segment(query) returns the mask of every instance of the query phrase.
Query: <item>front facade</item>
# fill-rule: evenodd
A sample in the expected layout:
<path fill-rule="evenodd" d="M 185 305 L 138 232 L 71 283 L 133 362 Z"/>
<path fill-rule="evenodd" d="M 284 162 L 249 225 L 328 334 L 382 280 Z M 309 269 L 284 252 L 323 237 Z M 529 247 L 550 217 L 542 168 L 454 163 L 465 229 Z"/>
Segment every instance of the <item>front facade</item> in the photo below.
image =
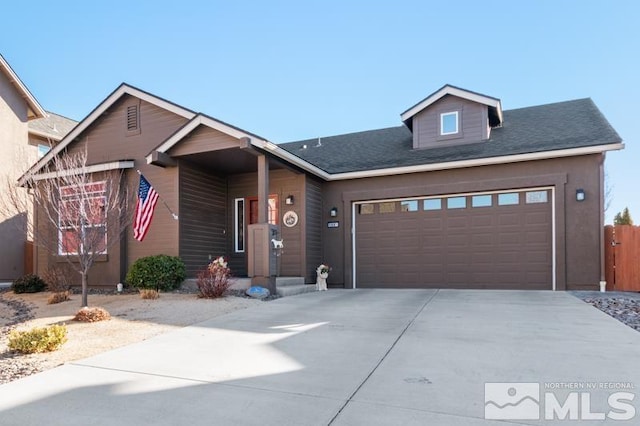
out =
<path fill-rule="evenodd" d="M 113 285 L 122 280 L 128 268 L 137 258 L 160 253 L 179 256 L 186 262 L 188 275 L 193 276 L 213 258 L 226 255 L 235 276 L 251 276 L 256 284 L 269 284 L 275 276 L 298 276 L 315 283 L 315 268 L 321 263 L 330 264 L 329 286 L 351 288 L 416 288 L 595 289 L 603 278 L 603 165 L 606 151 L 623 148 L 620 138 L 589 99 L 579 100 L 503 112 L 499 99 L 446 85 L 402 114 L 402 126 L 277 145 L 257 135 L 187 109 L 127 85 L 122 85 L 21 178 L 22 185 L 34 181 L 47 162 L 62 151 L 87 150 L 89 165 L 101 171 L 124 170 L 128 185 L 135 189 L 140 171 L 161 195 L 148 235 L 139 243 L 130 231 L 95 264 L 89 278 L 90 285 Z M 62 257 L 38 252 L 39 273 Z"/>

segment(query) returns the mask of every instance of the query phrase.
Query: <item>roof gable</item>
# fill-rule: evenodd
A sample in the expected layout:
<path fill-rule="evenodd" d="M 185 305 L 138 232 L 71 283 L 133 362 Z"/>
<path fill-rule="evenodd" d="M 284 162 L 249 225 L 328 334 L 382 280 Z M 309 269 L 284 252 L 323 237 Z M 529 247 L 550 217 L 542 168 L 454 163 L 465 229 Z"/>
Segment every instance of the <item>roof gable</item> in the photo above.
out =
<path fill-rule="evenodd" d="M 503 118 L 501 103 L 500 99 L 478 93 L 447 84 L 431 94 L 424 99 L 408 109 L 400 115 L 402 120 L 411 130 L 412 126 L 412 118 L 417 114 L 426 109 L 447 95 L 453 96 L 489 106 L 489 118 L 491 126 L 497 126 L 502 124 Z"/>
<path fill-rule="evenodd" d="M 0 55 L 0 72 L 2 72 L 6 75 L 8 79 L 28 105 L 28 119 L 42 118 L 46 117 L 47 113 L 28 89 L 1 54 Z"/>
<path fill-rule="evenodd" d="M 197 114 L 193 111 L 132 86 L 123 83 L 117 88 L 79 123 L 54 147 L 42 158 L 27 171 L 19 180 L 19 184 L 24 185 L 30 176 L 41 170 L 50 160 L 64 149 L 86 130 L 92 124 L 97 120 L 112 106 L 125 95 L 136 97 L 149 103 L 177 114 L 190 120 Z"/>

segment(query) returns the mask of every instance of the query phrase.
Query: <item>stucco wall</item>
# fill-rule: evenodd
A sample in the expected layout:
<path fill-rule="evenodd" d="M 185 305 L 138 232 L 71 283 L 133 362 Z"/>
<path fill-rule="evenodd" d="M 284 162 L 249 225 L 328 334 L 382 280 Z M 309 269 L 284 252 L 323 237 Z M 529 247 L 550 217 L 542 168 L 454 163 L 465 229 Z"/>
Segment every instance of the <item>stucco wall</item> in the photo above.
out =
<path fill-rule="evenodd" d="M 19 176 L 27 169 L 31 161 L 35 159 L 35 148 L 28 144 L 27 104 L 2 72 L 0 72 L 0 203 L 7 199 L 7 186 L 16 181 Z M 0 208 L 0 240 L 4 242 L 0 246 L 0 280 L 8 280 L 16 278 L 24 273 L 24 245 L 27 235 L 26 231 L 27 211 L 2 212 L 6 209 Z"/>

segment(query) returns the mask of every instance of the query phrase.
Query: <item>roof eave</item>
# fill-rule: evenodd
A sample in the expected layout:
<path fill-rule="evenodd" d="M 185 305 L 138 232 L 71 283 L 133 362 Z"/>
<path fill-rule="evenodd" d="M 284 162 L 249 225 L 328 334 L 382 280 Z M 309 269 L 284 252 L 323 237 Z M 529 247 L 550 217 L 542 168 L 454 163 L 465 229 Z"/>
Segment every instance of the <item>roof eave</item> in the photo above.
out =
<path fill-rule="evenodd" d="M 197 114 L 188 109 L 129 85 L 123 83 L 109 95 L 92 111 L 80 122 L 53 148 L 42 158 L 20 177 L 19 182 L 23 183 L 32 175 L 36 173 L 56 155 L 66 147 L 95 121 L 109 108 L 118 100 L 126 94 L 134 96 L 182 116 L 190 120 Z"/>
<path fill-rule="evenodd" d="M 30 91 L 29 91 L 27 87 L 21 80 L 1 54 L 0 56 L 0 67 L 7 75 L 11 84 L 13 84 L 16 88 L 29 107 L 28 110 L 27 116 L 29 120 L 34 119 L 47 117 L 47 113 Z"/>
<path fill-rule="evenodd" d="M 609 151 L 620 150 L 624 148 L 624 144 L 620 142 L 593 146 L 541 152 L 493 157 L 489 157 L 477 159 L 454 161 L 450 162 L 400 167 L 376 169 L 363 171 L 346 172 L 329 174 L 329 180 L 343 180 L 374 177 L 414 173 L 484 166 L 530 161 L 603 153 Z"/>

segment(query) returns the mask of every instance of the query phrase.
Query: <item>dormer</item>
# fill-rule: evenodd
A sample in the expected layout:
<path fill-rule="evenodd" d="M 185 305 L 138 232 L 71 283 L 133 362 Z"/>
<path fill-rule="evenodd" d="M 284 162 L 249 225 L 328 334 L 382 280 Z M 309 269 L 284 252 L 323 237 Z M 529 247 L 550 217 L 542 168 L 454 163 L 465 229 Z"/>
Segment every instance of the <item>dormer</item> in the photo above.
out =
<path fill-rule="evenodd" d="M 401 114 L 402 121 L 411 131 L 413 135 L 413 148 L 417 149 L 477 143 L 488 140 L 490 136 L 491 129 L 502 125 L 503 120 L 501 103 L 499 99 L 477 93 L 446 84 L 440 89 Z"/>

